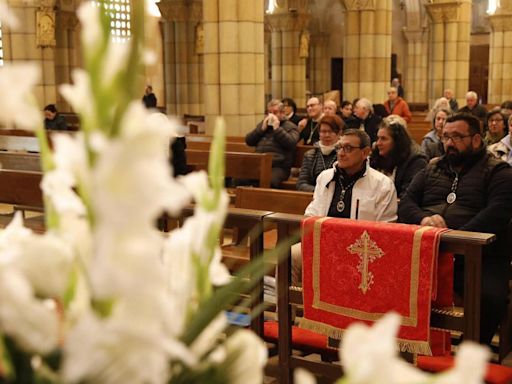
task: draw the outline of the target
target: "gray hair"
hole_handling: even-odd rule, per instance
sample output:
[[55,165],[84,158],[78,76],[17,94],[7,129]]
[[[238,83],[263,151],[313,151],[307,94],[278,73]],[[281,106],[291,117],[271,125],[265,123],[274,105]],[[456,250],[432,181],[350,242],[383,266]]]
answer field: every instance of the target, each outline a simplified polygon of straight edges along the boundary
[[273,99],[269,101],[267,105],[267,110],[270,110],[271,108],[272,107],[277,106],[280,111],[283,111],[284,109],[284,103],[279,99]]
[[356,106],[364,107],[365,108],[373,114],[374,112],[373,106],[370,100],[366,98],[362,98],[357,101]]
[[468,91],[470,92],[467,92],[465,97],[467,98],[465,99],[473,99],[477,100],[478,98],[477,93],[473,91]]

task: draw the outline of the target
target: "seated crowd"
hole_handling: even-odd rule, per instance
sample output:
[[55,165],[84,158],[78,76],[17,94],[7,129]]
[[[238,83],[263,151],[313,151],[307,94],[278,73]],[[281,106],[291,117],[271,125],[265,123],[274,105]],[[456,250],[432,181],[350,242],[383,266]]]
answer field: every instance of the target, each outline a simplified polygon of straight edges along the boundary
[[[295,115],[294,102],[289,99],[271,101],[268,106],[268,114],[246,138],[246,144],[256,146],[256,152],[272,152],[276,158],[273,167],[280,169],[272,183],[275,188],[289,176],[294,148],[297,143],[315,146],[305,154],[297,183],[297,190],[314,192],[312,201],[305,211],[305,216],[327,216],[378,221],[393,221],[421,225],[490,233],[497,235],[497,241],[485,249],[482,263],[481,342],[489,344],[506,310],[509,292],[510,266],[507,243],[507,232],[512,217],[512,147],[509,129],[512,125],[512,119],[505,106],[488,112],[480,105],[474,91],[466,95],[467,105],[454,114],[452,109],[458,109],[451,90],[447,90],[430,115],[432,130],[424,136],[421,146],[412,140],[406,124],[410,119],[410,110],[393,86],[389,92],[389,100],[384,104],[389,116],[383,118],[375,113],[372,103],[368,99],[362,98],[353,102],[344,102],[340,111],[333,101],[322,103],[316,96],[307,100],[307,117],[299,121],[298,126],[284,117]],[[454,290],[457,295],[463,296],[463,258],[455,258]],[[301,274],[301,247],[296,245],[292,251],[292,281],[298,284]],[[293,107],[286,114],[283,103]]]

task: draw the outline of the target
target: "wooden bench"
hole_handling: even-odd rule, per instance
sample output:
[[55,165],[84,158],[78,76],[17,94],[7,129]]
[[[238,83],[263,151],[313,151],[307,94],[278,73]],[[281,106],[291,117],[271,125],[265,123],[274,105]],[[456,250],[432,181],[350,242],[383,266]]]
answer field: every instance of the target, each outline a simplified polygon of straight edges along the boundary
[[41,172],[40,158],[40,154],[36,153],[16,152],[10,151],[0,151],[0,165],[2,169],[32,171]]
[[[465,259],[464,284],[464,311],[455,316],[450,312],[432,311],[431,325],[435,327],[462,332],[465,340],[479,340],[480,323],[481,275],[482,247],[491,243],[495,240],[495,235],[491,234],[479,233],[452,230],[442,234],[440,246],[441,250],[464,255]],[[341,367],[337,365],[309,360],[292,354],[291,339],[291,306],[302,303],[302,293],[295,287],[291,287],[291,257],[290,252],[278,266],[278,287],[279,347],[279,364],[282,374],[280,383],[292,383],[293,369],[299,366],[304,367],[312,372],[327,376],[332,379],[337,378],[341,375]],[[278,240],[285,239],[299,230],[302,216],[275,213],[264,218],[264,222],[276,225],[278,229]]]
[[70,112],[60,112],[59,114],[64,117],[65,120],[67,125],[67,129],[71,131],[76,131],[80,130],[80,121],[79,117],[76,113]]
[[[203,142],[207,142],[211,143],[213,139],[213,135],[199,134],[194,134],[190,133],[185,136],[186,138],[187,143],[190,142],[195,142],[199,141]],[[225,138],[226,142],[234,142],[245,143],[245,136],[226,136]]]
[[[292,166],[292,174],[293,172],[293,168],[297,169],[300,173],[300,169],[302,166],[303,160],[305,153],[311,149],[316,147],[309,145],[298,144],[296,147],[295,152],[294,162]],[[298,178],[297,176],[291,175],[288,180],[281,183],[281,188],[288,190],[296,190],[296,186]]]
[[[238,152],[251,153],[255,153],[255,147],[248,146],[244,143],[240,142],[225,142],[225,150],[229,152]],[[187,149],[202,150],[210,150],[211,142],[205,141],[186,141]]]
[[[268,153],[254,153],[232,152],[225,152],[225,177],[230,177],[240,179],[251,179],[258,180],[260,187],[269,188],[271,183],[272,165],[272,155]],[[197,169],[207,169],[210,152],[209,150],[202,150],[186,149],[187,163],[198,165]]]
[[240,187],[236,187],[236,194],[235,207],[270,211],[284,213],[303,214],[306,208],[312,200],[314,193],[295,191],[270,189],[264,188]]
[[414,120],[407,124],[407,128],[409,133],[414,141],[419,144],[423,141],[423,137],[432,129],[432,125],[431,122],[425,121],[414,121]]

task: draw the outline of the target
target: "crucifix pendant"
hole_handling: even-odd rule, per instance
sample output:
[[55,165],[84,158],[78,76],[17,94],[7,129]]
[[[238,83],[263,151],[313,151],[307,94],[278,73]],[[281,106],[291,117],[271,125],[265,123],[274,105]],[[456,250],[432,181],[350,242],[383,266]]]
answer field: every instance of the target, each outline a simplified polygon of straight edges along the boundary
[[448,204],[451,204],[455,202],[456,198],[456,194],[453,192],[452,192],[448,194],[446,200]]
[[345,208],[345,204],[343,200],[341,198],[340,202],[339,200],[336,206],[337,211],[341,213],[342,212],[343,212]]

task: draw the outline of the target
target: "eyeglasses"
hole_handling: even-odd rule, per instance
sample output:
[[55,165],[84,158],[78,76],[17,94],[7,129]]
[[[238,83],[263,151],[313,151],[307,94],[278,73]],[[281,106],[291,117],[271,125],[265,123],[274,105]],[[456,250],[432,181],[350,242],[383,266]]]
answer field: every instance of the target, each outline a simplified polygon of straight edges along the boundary
[[489,124],[502,122],[505,120],[501,119],[489,119],[488,122]]
[[307,103],[306,108],[310,108],[315,106],[319,104],[320,103],[311,103],[313,104],[308,104]]
[[346,145],[340,146],[336,146],[335,148],[337,152],[351,153],[354,149],[360,149],[363,147],[359,146],[353,146],[348,144]]
[[468,135],[455,135],[451,136],[445,135],[441,136],[441,141],[444,143],[449,142],[447,141],[452,140],[453,143],[458,143],[462,142],[463,139],[468,137],[472,137],[476,134],[470,134]]

